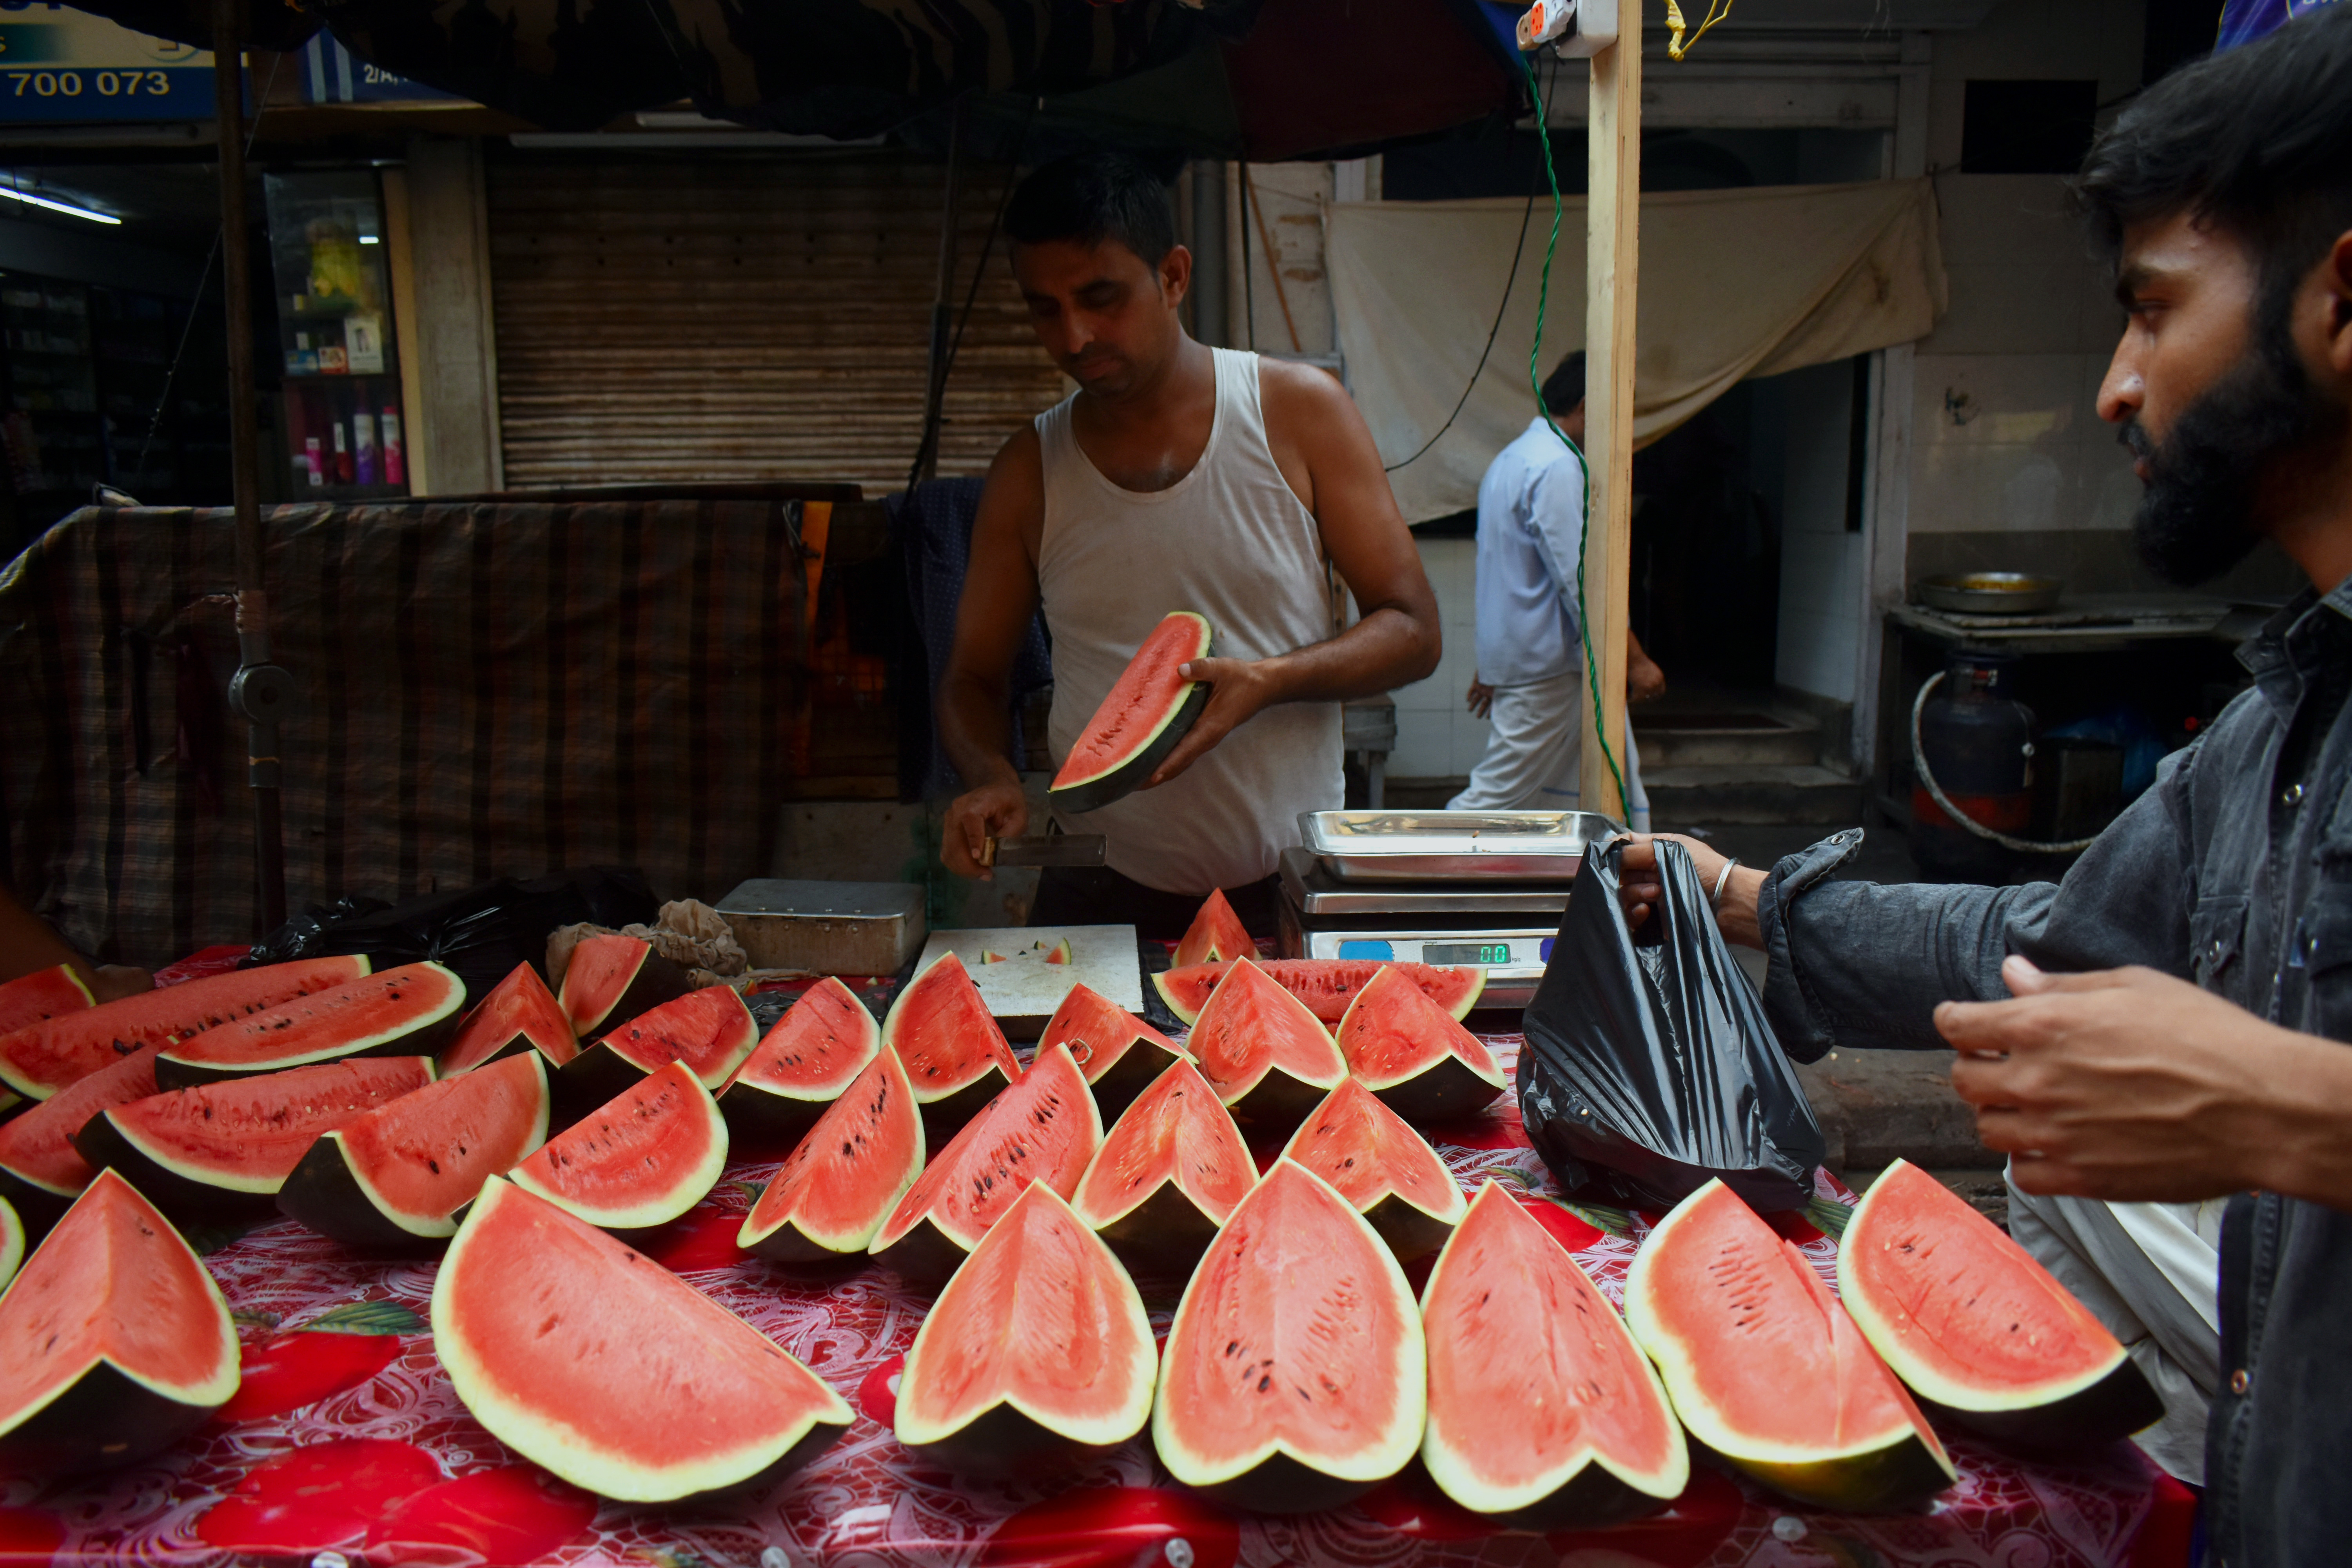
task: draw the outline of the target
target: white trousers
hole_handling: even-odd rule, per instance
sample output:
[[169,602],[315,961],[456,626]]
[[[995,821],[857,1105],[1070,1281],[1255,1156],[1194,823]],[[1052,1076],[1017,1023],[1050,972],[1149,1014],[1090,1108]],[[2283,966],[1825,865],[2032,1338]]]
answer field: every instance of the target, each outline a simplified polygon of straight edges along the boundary
[[[1496,689],[1491,715],[1492,731],[1485,752],[1470,776],[1466,789],[1447,803],[1452,810],[1581,810],[1580,771],[1581,719],[1587,689],[1581,669],[1545,680]],[[1641,833],[1651,830],[1649,803],[1640,777],[1639,761],[1629,721],[1617,760],[1625,774],[1632,808],[1629,827]],[[1619,815],[1613,799],[1592,807],[1613,818]]]
[[2133,1439],[2160,1466],[2181,1481],[2202,1485],[2207,1411],[2219,1384],[2218,1286],[2220,1237],[2225,1198],[2189,1205],[2107,1203],[2085,1198],[2026,1194],[2009,1185],[2011,1235],[2117,1337],[2164,1403],[2166,1416]]

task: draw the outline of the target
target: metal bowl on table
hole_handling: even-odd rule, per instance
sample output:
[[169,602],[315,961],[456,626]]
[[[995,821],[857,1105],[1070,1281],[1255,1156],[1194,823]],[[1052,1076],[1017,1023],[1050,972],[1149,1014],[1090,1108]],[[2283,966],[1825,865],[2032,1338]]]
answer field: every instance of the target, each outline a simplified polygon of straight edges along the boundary
[[1965,614],[2019,615],[2045,612],[2057,606],[2063,590],[2062,579],[2011,572],[1975,572],[1936,576],[1919,580],[1915,590],[1920,602],[1932,608]]

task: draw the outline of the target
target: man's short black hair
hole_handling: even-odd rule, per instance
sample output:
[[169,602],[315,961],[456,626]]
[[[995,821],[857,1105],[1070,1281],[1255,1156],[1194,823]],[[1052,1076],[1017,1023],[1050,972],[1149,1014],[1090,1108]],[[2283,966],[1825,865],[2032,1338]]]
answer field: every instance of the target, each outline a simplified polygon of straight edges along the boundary
[[1176,243],[1172,213],[1165,189],[1148,169],[1129,155],[1103,149],[1067,156],[1037,168],[1020,184],[1006,209],[1003,227],[1016,244],[1071,241],[1090,247],[1113,240],[1131,250],[1150,267],[1156,268]]
[[1565,356],[1543,384],[1542,395],[1545,408],[1555,416],[1565,416],[1586,398],[1586,372],[1587,357],[1584,351],[1574,351]]
[[2073,185],[2074,198],[2111,260],[2118,253],[2126,226],[2184,213],[2241,237],[2253,248],[2262,269],[2264,315],[2284,307],[2297,281],[2352,225],[2352,5],[2336,5],[2292,20],[2265,38],[2177,70],[2143,93],[2095,143]]

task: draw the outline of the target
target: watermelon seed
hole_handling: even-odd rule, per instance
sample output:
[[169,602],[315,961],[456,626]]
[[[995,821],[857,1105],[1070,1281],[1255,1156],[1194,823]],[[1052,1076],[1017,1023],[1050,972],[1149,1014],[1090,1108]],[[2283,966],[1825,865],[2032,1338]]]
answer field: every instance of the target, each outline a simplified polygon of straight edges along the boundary
[[440,1173],[437,1162],[429,1157],[427,1162],[429,1173],[437,1176]]

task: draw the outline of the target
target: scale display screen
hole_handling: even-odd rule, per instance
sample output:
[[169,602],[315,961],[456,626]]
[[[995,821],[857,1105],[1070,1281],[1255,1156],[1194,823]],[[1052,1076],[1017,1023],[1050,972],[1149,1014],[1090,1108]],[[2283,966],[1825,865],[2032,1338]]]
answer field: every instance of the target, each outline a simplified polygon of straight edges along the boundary
[[1423,942],[1422,949],[1422,962],[1428,964],[1499,966],[1512,962],[1512,947],[1508,942]]

